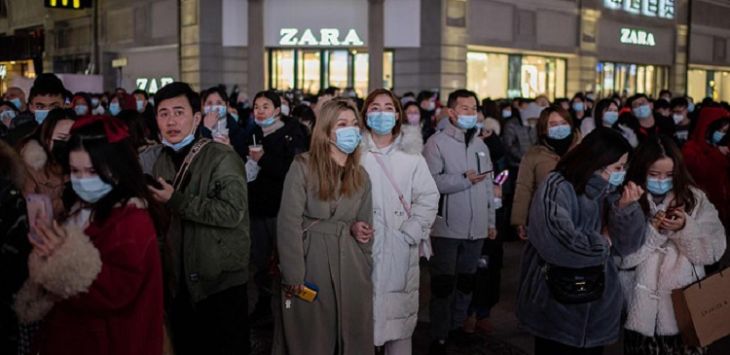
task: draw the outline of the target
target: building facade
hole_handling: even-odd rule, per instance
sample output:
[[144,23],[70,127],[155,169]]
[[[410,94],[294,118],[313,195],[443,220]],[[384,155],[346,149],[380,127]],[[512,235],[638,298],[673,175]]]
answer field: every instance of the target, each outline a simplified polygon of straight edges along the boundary
[[730,23],[725,20],[730,14],[730,2],[715,0],[281,0],[94,0],[96,8],[83,10],[44,9],[42,0],[1,0],[0,9],[0,41],[13,49],[0,54],[0,74],[32,77],[37,71],[102,74],[105,87],[143,88],[151,92],[171,80],[184,80],[201,89],[222,83],[252,93],[265,88],[296,89],[314,93],[329,86],[351,87],[361,96],[374,87],[391,87],[399,93],[429,89],[445,94],[463,86],[474,90],[482,97],[533,97],[544,93],[551,98],[564,97],[583,90],[602,95],[643,92],[655,95],[664,88],[698,98],[708,96],[721,100],[730,100]]

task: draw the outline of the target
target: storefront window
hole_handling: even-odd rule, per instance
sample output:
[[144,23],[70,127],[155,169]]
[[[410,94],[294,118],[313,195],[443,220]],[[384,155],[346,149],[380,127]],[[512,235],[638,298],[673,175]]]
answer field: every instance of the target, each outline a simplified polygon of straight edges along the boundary
[[602,97],[607,97],[615,93],[631,95],[638,93],[642,93],[652,96],[656,96],[661,89],[668,88],[668,68],[663,66],[645,65],[603,62],[599,62],[597,66],[596,88]]
[[16,61],[6,61],[0,62],[0,93],[4,93],[7,89],[13,85],[12,83],[15,78],[35,79],[36,75],[35,69],[32,60],[18,60]]
[[716,101],[730,101],[730,71],[695,69],[688,70],[688,95],[695,99],[695,101],[700,101],[706,97],[710,97]]
[[514,55],[478,52],[468,52],[467,57],[467,87],[483,98],[523,97],[534,97],[544,94],[548,95],[551,100],[565,95],[566,64],[564,59],[550,57]]
[[[269,57],[266,79],[269,87],[283,90],[294,89],[300,89],[306,93],[315,94],[324,87],[335,86],[341,89],[353,87],[360,96],[367,95],[369,70],[368,53],[359,51],[344,49],[333,50],[315,49],[300,50],[270,49],[268,53]],[[385,51],[383,57],[383,87],[389,88],[393,86],[393,52]]]
[[708,87],[707,82],[707,70],[691,69],[688,72],[688,95],[696,101],[700,101],[704,98],[712,95],[712,89]]

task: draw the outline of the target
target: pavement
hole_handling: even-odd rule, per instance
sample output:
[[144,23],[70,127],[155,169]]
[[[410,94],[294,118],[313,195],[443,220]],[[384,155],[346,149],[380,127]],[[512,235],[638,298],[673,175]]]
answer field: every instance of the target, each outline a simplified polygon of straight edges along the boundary
[[[524,242],[517,241],[504,243],[504,257],[500,301],[491,311],[490,320],[495,330],[488,336],[478,335],[474,346],[463,348],[450,347],[447,353],[455,355],[534,355],[534,338],[519,328],[515,313],[520,267],[520,261]],[[430,343],[428,317],[429,279],[427,267],[422,267],[419,320],[413,339],[413,355],[427,355]],[[263,322],[252,327],[253,355],[270,355],[271,339],[273,331],[271,322]],[[730,336],[712,345],[708,355],[730,355]],[[620,342],[605,349],[604,355],[623,355],[623,346]]]

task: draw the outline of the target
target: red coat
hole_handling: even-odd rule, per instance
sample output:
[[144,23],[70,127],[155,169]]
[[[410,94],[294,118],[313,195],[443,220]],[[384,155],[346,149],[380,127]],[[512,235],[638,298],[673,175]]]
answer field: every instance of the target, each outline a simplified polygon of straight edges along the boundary
[[726,226],[730,219],[730,157],[724,155],[714,146],[707,142],[706,136],[708,127],[711,123],[728,116],[728,112],[721,108],[703,108],[700,113],[697,124],[690,140],[684,145],[682,150],[685,162],[696,183],[704,190],[710,200],[717,209],[721,220]]
[[101,270],[86,292],[56,303],[44,321],[40,342],[40,354],[109,355],[162,355],[163,333],[163,286],[160,259],[154,227],[148,211],[128,204],[125,208],[115,208],[104,224],[91,224],[84,232],[98,251],[101,259]]

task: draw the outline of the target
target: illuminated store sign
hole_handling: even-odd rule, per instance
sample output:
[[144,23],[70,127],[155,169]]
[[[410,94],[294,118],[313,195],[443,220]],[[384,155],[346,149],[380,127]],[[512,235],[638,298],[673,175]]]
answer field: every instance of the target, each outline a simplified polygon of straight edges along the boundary
[[628,28],[621,28],[620,31],[621,31],[620,42],[624,44],[638,45],[643,46],[648,46],[652,47],[656,45],[655,39],[653,33],[646,31]]
[[629,13],[651,17],[655,17],[667,19],[675,19],[676,0],[604,0],[604,6],[609,9],[616,10],[622,10]]
[[162,77],[158,79],[156,78],[136,78],[136,85],[137,89],[144,90],[151,94],[155,93],[161,88],[170,83],[174,82],[174,79],[171,77]]
[[324,47],[339,46],[361,46],[365,44],[357,33],[355,29],[349,29],[344,37],[340,39],[341,30],[334,28],[323,28],[317,33],[308,28],[301,31],[295,28],[282,28],[280,31],[279,45],[286,46],[320,46]]

